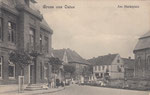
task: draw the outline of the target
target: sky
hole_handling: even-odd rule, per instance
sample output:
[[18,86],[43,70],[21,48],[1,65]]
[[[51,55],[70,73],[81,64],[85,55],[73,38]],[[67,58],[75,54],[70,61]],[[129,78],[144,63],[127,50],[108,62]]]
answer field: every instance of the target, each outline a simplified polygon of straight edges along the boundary
[[[52,47],[55,49],[69,48],[75,51],[84,58],[87,59],[98,56],[116,53],[120,54],[121,57],[127,57],[131,56],[133,59],[134,57],[133,51],[135,46],[138,41],[138,38],[147,32],[150,31],[150,1],[146,0],[140,1],[128,0],[130,1],[124,0],[117,1],[115,0],[61,0],[35,0],[39,3],[36,3],[36,7],[40,10],[43,15],[43,16],[53,31],[54,32],[52,38]],[[137,6],[140,8],[118,8],[118,6],[125,6],[124,5],[133,6]],[[61,6],[64,8],[43,8],[44,5],[49,6]],[[73,6],[76,8],[66,9],[64,7],[65,5],[69,6]]]

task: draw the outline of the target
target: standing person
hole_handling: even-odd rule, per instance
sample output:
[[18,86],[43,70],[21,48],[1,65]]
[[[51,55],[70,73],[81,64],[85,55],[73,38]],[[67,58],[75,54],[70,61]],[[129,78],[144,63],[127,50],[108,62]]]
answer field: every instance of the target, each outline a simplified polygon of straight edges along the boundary
[[54,88],[54,79],[52,79],[51,86],[51,88]]
[[61,82],[61,86],[64,87],[64,84],[62,80]]
[[60,80],[58,79],[56,79],[56,87],[58,88],[60,84]]

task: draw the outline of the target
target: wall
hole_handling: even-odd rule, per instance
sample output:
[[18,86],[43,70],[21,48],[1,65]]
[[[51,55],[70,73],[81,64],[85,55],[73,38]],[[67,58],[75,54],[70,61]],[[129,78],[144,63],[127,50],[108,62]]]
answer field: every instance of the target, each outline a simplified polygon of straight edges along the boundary
[[[110,74],[112,79],[116,79],[114,78],[119,79],[124,78],[124,70],[123,61],[120,56],[121,55],[117,55],[113,62],[112,61],[111,69],[111,73]],[[118,66],[121,70],[121,72],[118,71]],[[117,61],[119,58],[120,61],[119,62]]]
[[[135,56],[135,77],[139,78],[143,77],[144,78],[150,78],[150,70],[147,69],[147,67],[149,67],[147,63],[147,58],[150,54],[150,49],[145,49],[143,50],[139,50],[134,52]],[[141,59],[141,63],[139,65],[138,62],[138,57],[142,58]]]

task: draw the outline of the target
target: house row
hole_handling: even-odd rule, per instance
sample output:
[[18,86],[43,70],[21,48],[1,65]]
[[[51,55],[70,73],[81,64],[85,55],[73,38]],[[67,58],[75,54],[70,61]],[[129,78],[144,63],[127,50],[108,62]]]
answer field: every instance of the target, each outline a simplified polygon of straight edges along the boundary
[[132,78],[134,73],[134,60],[130,58],[121,58],[119,54],[107,54],[109,55],[99,56],[96,58],[89,59],[88,61],[93,64],[93,74],[96,80],[97,79],[117,79]]
[[79,55],[76,51],[70,50],[72,49],[66,48],[68,49],[56,49],[52,51],[52,55],[57,58],[59,58],[62,62],[63,60],[63,65],[70,65],[74,67],[75,67],[75,71],[73,75],[69,76],[71,75],[66,74],[64,78],[67,79],[71,79],[71,78],[76,81],[78,82],[82,80],[84,80],[84,74],[83,74],[88,67],[89,67],[90,63]]
[[53,32],[44,19],[40,11],[35,8],[33,2],[35,0],[0,0],[0,84],[5,84],[18,83],[18,76],[22,75],[21,74],[21,71],[18,65],[9,61],[9,53],[13,51],[14,50],[19,50],[31,52],[32,51],[37,51],[40,55],[37,57],[35,62],[33,62],[24,69],[24,82],[27,83],[40,83],[47,82],[47,74],[49,67],[47,66],[48,60],[48,59],[51,55],[52,50],[51,45],[51,41]]

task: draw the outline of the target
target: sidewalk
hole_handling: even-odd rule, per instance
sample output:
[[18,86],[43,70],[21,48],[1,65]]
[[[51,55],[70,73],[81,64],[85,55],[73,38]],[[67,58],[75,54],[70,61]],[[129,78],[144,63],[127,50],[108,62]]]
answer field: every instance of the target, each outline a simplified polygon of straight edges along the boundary
[[14,84],[10,84],[12,85],[0,85],[0,95],[2,95],[2,93],[6,93],[7,91],[7,93],[11,92],[15,92],[18,91],[18,85]]
[[52,93],[66,89],[64,87],[54,88],[50,88],[46,90],[41,90],[29,91],[25,91],[21,93],[18,93],[18,85],[0,85],[0,95],[39,95],[47,93]]

